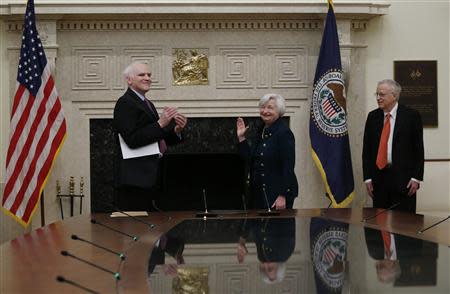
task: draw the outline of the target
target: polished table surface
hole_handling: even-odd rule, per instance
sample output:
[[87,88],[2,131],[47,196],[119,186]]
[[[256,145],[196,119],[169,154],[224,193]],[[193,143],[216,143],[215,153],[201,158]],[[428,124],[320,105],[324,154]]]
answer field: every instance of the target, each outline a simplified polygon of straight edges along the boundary
[[[287,293],[415,293],[450,293],[449,265],[450,221],[445,221],[419,234],[417,232],[438,222],[444,218],[390,211],[384,212],[375,217],[382,210],[366,209],[315,209],[287,210],[276,216],[263,216],[256,211],[216,211],[217,216],[204,218],[193,212],[178,212],[152,213],[146,217],[112,217],[108,214],[82,215],[51,224],[3,244],[1,248],[1,293]],[[382,248],[373,236],[381,235],[379,229],[393,233],[400,272],[392,282],[384,283],[377,271],[379,257],[375,256]],[[274,277],[270,271],[285,268],[279,282],[268,284]],[[238,259],[238,248],[248,250],[243,259]],[[114,278],[114,273],[119,273],[120,279]],[[126,256],[123,260],[119,257],[120,252]],[[70,256],[63,256],[60,251],[64,251]],[[135,242],[130,236],[139,236]],[[66,282],[57,282],[58,276]],[[246,247],[238,246],[239,240]],[[71,237],[77,235],[78,240]]]

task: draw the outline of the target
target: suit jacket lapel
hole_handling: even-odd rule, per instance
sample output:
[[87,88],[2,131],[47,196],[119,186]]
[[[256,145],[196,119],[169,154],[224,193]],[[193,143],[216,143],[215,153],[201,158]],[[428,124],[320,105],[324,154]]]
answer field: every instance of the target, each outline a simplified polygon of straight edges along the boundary
[[[376,138],[377,142],[379,142],[384,124],[384,113],[381,109],[377,109],[379,110],[376,114],[374,122],[374,126],[376,131]],[[378,145],[375,147],[378,148]]]
[[402,120],[404,112],[403,113],[403,108],[399,103],[395,120],[395,122],[393,137],[393,146],[395,146],[394,143],[396,140],[397,139],[399,130],[401,127]]
[[156,112],[157,113],[152,103],[152,109],[149,108],[145,101],[142,100],[134,91],[129,88],[128,89],[128,94],[134,103],[145,112],[153,119],[159,120],[159,117],[155,116]]

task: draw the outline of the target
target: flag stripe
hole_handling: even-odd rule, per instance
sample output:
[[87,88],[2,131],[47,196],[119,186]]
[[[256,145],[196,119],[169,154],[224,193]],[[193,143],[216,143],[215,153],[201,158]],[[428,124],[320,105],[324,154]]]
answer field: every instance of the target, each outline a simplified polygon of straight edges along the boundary
[[18,83],[17,82],[16,89],[16,93],[13,101],[13,105],[11,113],[11,119],[15,114],[20,101],[24,101],[21,98],[26,88],[20,84]]
[[13,124],[12,127],[15,130],[10,140],[10,145],[8,149],[6,164],[7,168],[14,151],[17,151],[16,146],[20,137],[22,134],[29,117],[31,109],[34,103],[33,102],[34,98],[30,97],[30,93],[26,89],[25,87],[21,86],[19,88],[21,91],[23,88],[23,95],[27,96],[26,98],[22,98],[22,94],[19,98],[25,101],[24,105],[24,109],[21,111],[20,116],[15,116],[18,120],[17,124],[12,121]]

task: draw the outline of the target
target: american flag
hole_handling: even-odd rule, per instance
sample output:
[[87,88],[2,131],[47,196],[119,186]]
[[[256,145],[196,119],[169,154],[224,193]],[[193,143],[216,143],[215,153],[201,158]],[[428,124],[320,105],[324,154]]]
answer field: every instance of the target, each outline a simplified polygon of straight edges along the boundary
[[34,7],[34,0],[29,0],[26,7],[18,69],[16,89],[11,112],[10,129],[10,141],[6,159],[6,182],[3,195],[2,204],[4,211],[11,215],[20,223],[25,226],[29,224],[47,180],[52,166],[66,135],[66,123],[61,105],[39,35],[36,29]]

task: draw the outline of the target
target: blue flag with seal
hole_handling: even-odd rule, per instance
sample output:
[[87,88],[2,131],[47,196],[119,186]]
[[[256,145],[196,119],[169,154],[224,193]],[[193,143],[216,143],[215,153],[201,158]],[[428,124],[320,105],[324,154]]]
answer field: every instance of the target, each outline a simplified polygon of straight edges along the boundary
[[314,81],[310,115],[310,136],[313,159],[321,174],[326,189],[327,195],[330,199],[332,207],[347,207],[354,198],[354,183],[348,134],[345,89],[344,80],[341,63],[338,35],[332,0],[328,0],[328,12],[321,45]]

